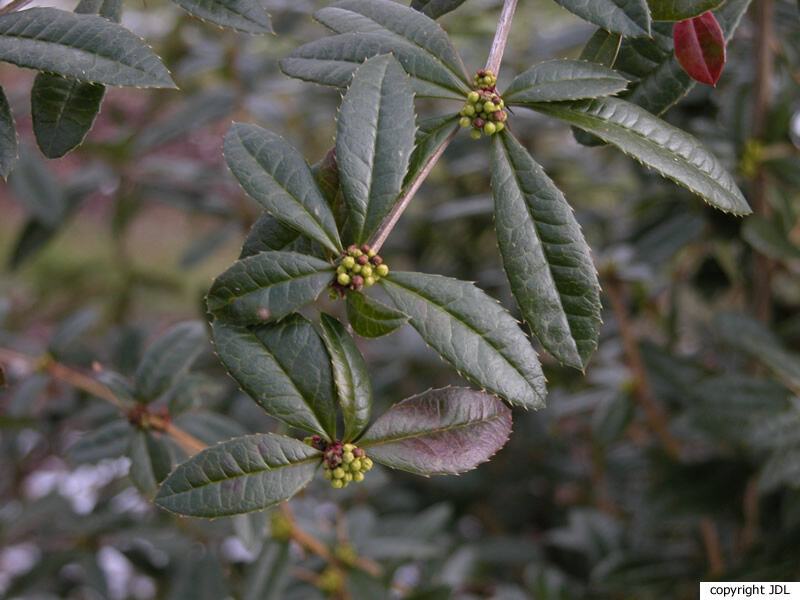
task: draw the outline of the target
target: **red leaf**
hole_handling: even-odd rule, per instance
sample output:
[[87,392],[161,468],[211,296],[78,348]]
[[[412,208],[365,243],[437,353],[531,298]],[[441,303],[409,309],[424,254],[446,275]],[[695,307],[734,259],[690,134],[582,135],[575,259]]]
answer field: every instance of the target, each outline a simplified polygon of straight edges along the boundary
[[675,55],[680,65],[691,77],[699,82],[715,86],[719,78],[726,59],[726,51],[724,35],[720,26],[712,12],[708,11],[696,17],[675,23],[673,30],[673,36]]

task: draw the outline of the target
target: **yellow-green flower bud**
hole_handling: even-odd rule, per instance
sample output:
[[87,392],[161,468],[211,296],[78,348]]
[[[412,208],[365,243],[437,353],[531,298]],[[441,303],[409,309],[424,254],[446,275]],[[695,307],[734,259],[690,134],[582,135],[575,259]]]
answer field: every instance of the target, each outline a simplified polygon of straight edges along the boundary
[[470,117],[475,115],[475,108],[473,105],[469,104],[464,107],[461,112],[463,116],[467,116]]
[[341,262],[341,266],[345,267],[347,269],[351,269],[355,264],[355,258],[351,256],[346,256],[348,257],[343,258]]
[[372,258],[377,255],[377,252],[375,251],[376,250],[370,249],[367,254],[368,258]]
[[488,101],[484,103],[483,107],[483,111],[488,113],[492,113],[496,111],[498,108],[493,102],[489,101]]
[[472,120],[467,116],[463,116],[459,121],[459,123],[460,127],[465,128],[470,127],[472,122]]
[[340,479],[344,478],[345,474],[345,472],[343,468],[342,467],[338,467],[332,471],[334,479]]
[[331,480],[333,477],[332,472],[329,468],[325,468],[323,471],[323,477],[327,480]]
[[366,278],[366,277],[370,277],[373,273],[373,268],[369,265],[364,265],[361,270],[361,275]]
[[500,132],[501,131],[505,128],[505,124],[503,122],[499,122],[495,124],[496,130],[496,132]]
[[376,267],[375,272],[378,276],[383,277],[387,276],[389,272],[389,268],[386,264],[381,264]]
[[361,460],[359,459],[355,459],[349,464],[351,471],[360,471],[362,466]]
[[347,444],[343,444],[342,449],[343,452],[352,452],[354,451],[356,447],[354,444],[350,443],[345,443]]
[[352,452],[343,452],[342,457],[342,459],[343,463],[348,464],[353,462],[354,460],[354,456]]
[[488,136],[489,136],[493,135],[496,131],[496,126],[493,122],[489,122],[484,125],[483,129],[483,133]]
[[353,481],[357,483],[363,481],[365,477],[364,473],[362,472],[357,472],[353,474]]
[[373,466],[373,460],[368,457],[364,457],[366,458],[361,459],[362,467],[362,471],[365,472],[369,471]]
[[480,139],[481,135],[481,132],[478,130],[472,129],[470,132],[470,136],[474,139]]
[[340,273],[337,277],[337,281],[340,285],[345,286],[349,285],[351,280],[350,276],[348,274],[344,273]]
[[472,104],[475,104],[479,99],[479,94],[475,91],[470,91],[467,97],[468,101]]
[[483,110],[484,104],[479,102],[475,104],[475,112],[478,113],[482,112]]
[[336,489],[340,489],[344,487],[345,486],[345,482],[341,479],[333,479],[331,482],[331,486]]
[[345,472],[343,480],[347,483],[351,482],[353,479],[353,474],[349,472]]
[[336,270],[337,274],[342,274],[347,273],[347,268],[342,265],[339,265]]
[[358,264],[356,264],[351,268],[351,272],[355,274],[359,274],[361,272],[362,268],[362,266]]
[[364,278],[364,285],[365,287],[369,287],[375,284],[376,280],[373,276],[369,276]]

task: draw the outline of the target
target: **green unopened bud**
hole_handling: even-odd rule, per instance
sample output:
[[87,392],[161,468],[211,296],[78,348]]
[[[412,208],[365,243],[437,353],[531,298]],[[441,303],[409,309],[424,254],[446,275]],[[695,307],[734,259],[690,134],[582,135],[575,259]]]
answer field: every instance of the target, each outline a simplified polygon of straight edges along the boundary
[[356,448],[355,444],[349,443],[345,443],[347,444],[343,444],[342,449],[343,452],[353,452]]
[[360,471],[362,466],[361,460],[359,459],[353,459],[355,460],[351,461],[350,466],[351,471]]
[[350,256],[348,256],[341,260],[341,266],[345,267],[346,269],[350,269],[355,265],[355,261],[354,257]]
[[375,250],[371,249],[370,249],[367,254],[367,256],[371,259],[377,255],[377,253]]
[[468,116],[470,117],[475,115],[475,108],[472,104],[468,104],[461,111],[463,116]]
[[362,472],[355,472],[357,473],[353,473],[353,481],[357,483],[363,481],[365,477],[364,473]]
[[364,284],[362,284],[366,287],[369,287],[375,284],[376,280],[373,276],[369,276],[364,278]]
[[336,479],[340,479],[344,478],[345,474],[345,472],[343,468],[342,467],[338,467],[332,471],[333,478]]
[[481,138],[481,133],[479,130],[473,129],[471,130],[470,131],[470,135],[473,139],[477,139],[476,140]]
[[355,457],[354,456],[352,452],[343,452],[342,457],[342,462],[346,464],[352,463]]
[[373,460],[368,457],[363,458],[365,459],[361,459],[362,467],[362,471],[365,472],[369,471],[373,466]]
[[332,471],[328,468],[323,469],[323,477],[327,480],[331,480],[333,477]]
[[498,108],[493,102],[489,101],[488,101],[484,103],[483,107],[483,111],[488,113],[492,113],[496,111]]
[[369,265],[364,265],[361,270],[361,275],[366,278],[370,277],[373,273],[373,268]]
[[362,266],[358,264],[356,264],[351,268],[351,272],[355,274],[359,274],[361,272],[362,268]]
[[336,489],[340,489],[344,487],[344,481],[341,479],[333,479],[331,482],[331,486]]
[[479,101],[479,96],[478,92],[474,91],[470,91],[467,97],[468,101],[472,104],[474,104]]
[[359,248],[355,247],[350,247],[349,249],[348,247],[348,252],[349,256],[353,257],[357,257],[362,255],[362,251]]
[[349,285],[351,280],[350,276],[345,273],[341,273],[337,275],[337,281],[340,285],[345,286]]
[[496,130],[496,132],[500,132],[501,131],[505,128],[505,124],[503,122],[499,122],[495,124]]
[[475,112],[478,113],[482,112],[483,110],[484,104],[479,102],[475,104]]
[[378,276],[383,277],[387,276],[389,272],[389,268],[386,264],[381,264],[376,267],[375,272]]
[[459,125],[460,127],[465,128],[470,127],[472,123],[472,120],[467,116],[463,116],[459,121]]
[[340,274],[347,273],[347,268],[342,265],[339,265],[336,270],[337,274]]
[[483,133],[488,136],[489,136],[493,135],[496,131],[496,126],[493,122],[489,122],[484,125],[483,129]]

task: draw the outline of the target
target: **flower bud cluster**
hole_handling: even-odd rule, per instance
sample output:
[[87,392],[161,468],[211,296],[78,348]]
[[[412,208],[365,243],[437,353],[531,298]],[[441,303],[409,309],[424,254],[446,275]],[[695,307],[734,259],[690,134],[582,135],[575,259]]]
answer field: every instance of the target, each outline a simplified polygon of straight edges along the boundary
[[[331,482],[332,487],[339,489],[346,487],[352,482],[362,482],[366,474],[373,466],[373,462],[363,450],[350,443],[333,442],[327,444],[323,451],[323,476]],[[314,439],[310,445],[319,448]]]
[[503,130],[508,116],[504,109],[504,101],[495,91],[496,77],[489,71],[479,70],[473,80],[473,84],[476,89],[470,92],[467,97],[467,101],[460,112],[461,118],[459,122],[460,126],[466,128],[471,127],[470,136],[477,140],[483,135],[490,136]]
[[383,262],[381,257],[366,244],[360,246],[352,245],[342,252],[342,257],[337,267],[336,276],[331,285],[331,299],[335,299],[337,295],[343,297],[347,290],[359,291],[364,287],[370,287],[389,273],[389,268]]

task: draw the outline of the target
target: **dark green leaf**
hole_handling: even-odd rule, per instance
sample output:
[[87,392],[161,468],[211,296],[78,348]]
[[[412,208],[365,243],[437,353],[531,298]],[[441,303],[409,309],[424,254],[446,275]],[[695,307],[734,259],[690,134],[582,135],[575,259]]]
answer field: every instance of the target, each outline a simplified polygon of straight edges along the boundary
[[233,439],[204,450],[177,467],[164,482],[153,502],[172,512],[185,515],[211,518],[260,510],[289,498],[306,486],[311,480],[321,458],[320,452],[297,440],[273,434],[260,434]]
[[105,93],[105,85],[85,82],[51,73],[40,72],[36,77],[31,92],[31,107],[34,131],[37,143],[43,154],[49,158],[59,158],[81,144],[86,135],[91,128],[98,113]]
[[354,340],[339,321],[323,312],[321,319],[324,340],[332,361],[333,374],[338,396],[339,404],[342,410],[345,428],[343,441],[350,442],[356,439],[369,424],[372,402],[372,389],[367,366]]
[[207,336],[203,323],[195,321],[187,321],[174,326],[149,347],[138,366],[134,377],[137,399],[147,402],[156,398],[172,387],[179,378],[189,369],[196,358],[206,348]]
[[615,94],[625,89],[628,81],[617,72],[596,63],[564,59],[541,62],[517,76],[502,96],[510,104],[524,105],[528,103],[591,98]]
[[662,175],[684,186],[718,209],[738,215],[751,213],[751,209],[731,176],[711,153],[694,137],[663,121],[637,106],[617,98],[606,97],[572,102],[552,102],[527,105],[538,111],[563,120],[611,143]]
[[723,0],[647,0],[653,21],[679,21],[689,19],[697,16],[722,4]]
[[125,28],[100,16],[87,14],[75,14],[53,8],[33,8],[0,16],[0,59],[24,67],[53,72],[85,81],[120,86],[176,88],[168,71],[143,40]]
[[622,39],[622,35],[609,32],[604,29],[599,28],[591,37],[583,48],[579,59],[596,63],[609,68],[612,68],[618,54]]
[[143,154],[174,140],[184,137],[204,126],[218,121],[230,113],[235,107],[236,99],[233,91],[226,89],[200,94],[190,98],[178,112],[174,112],[144,128],[136,137],[133,143],[133,151],[139,154]]
[[124,404],[132,406],[135,404],[135,391],[133,386],[129,379],[113,370],[108,369],[104,369],[96,375],[96,379],[106,387]]
[[491,167],[497,235],[506,273],[523,316],[545,349],[562,362],[582,370],[596,348],[601,320],[600,289],[590,251],[572,211],[561,192],[543,170],[511,134],[493,135]]
[[292,252],[265,251],[236,262],[216,279],[208,293],[207,302],[209,311],[218,317],[235,320],[240,323],[261,323],[273,320],[279,320],[308,303],[314,301],[333,279],[334,271],[330,264],[314,257]]
[[295,230],[284,225],[270,214],[265,212],[254,223],[244,242],[239,258],[243,259],[265,251],[273,251],[292,250],[300,234]]
[[442,63],[455,76],[456,80],[466,84],[466,70],[458,54],[444,31],[433,20],[411,8],[396,3],[389,0],[340,0],[330,6],[315,12],[314,18],[337,33],[378,33],[403,44],[412,44],[425,57]]
[[317,187],[308,165],[299,153],[281,137],[257,126],[234,122],[225,137],[224,150],[228,165],[246,191],[257,200],[274,216],[284,223],[307,235],[335,253],[342,249],[332,212]]
[[128,452],[131,463],[129,475],[135,486],[143,495],[150,497],[155,491],[160,483],[165,479],[172,469],[172,461],[169,449],[159,434],[155,434],[145,430],[139,430],[131,437]]
[[391,272],[380,282],[398,309],[410,316],[410,322],[425,340],[465,376],[490,392],[498,394],[509,402],[531,408],[543,407],[546,393],[545,380],[535,351],[515,320],[498,302],[470,283],[437,275],[408,272]]
[[256,559],[247,569],[245,576],[243,600],[284,600],[284,592],[289,580],[289,568],[290,564],[289,543],[266,539],[260,553]]
[[332,440],[335,436],[335,404],[334,383],[329,356],[321,339],[309,321],[298,315],[292,315],[279,323],[250,328],[231,325],[216,321],[212,327],[217,353],[231,375],[250,396],[270,415],[294,427],[316,433]]
[[391,55],[369,58],[356,72],[339,110],[336,143],[336,159],[348,217],[349,242],[361,244],[369,240],[391,210],[399,196],[414,143],[415,121],[413,98],[405,72]]
[[16,131],[13,118],[7,98],[2,88],[0,88],[0,177],[6,179],[13,168],[18,158],[18,144]]
[[220,26],[250,33],[272,33],[272,29],[270,17],[260,0],[172,0],[179,6],[191,14],[195,16]]
[[800,355],[787,350],[776,336],[762,324],[747,315],[731,312],[723,312],[714,316],[714,329],[732,346],[743,352],[750,357],[757,360],[775,372],[777,376],[791,387],[800,387]]
[[435,474],[453,474],[469,470],[486,461],[504,445],[510,435],[512,423],[511,412],[498,398],[487,393],[461,388],[444,388],[423,393],[400,402],[376,420],[359,443],[373,460],[391,467],[426,475]]
[[85,434],[75,443],[68,448],[67,455],[71,462],[78,464],[87,463],[95,463],[106,458],[113,458],[124,455],[132,442],[133,427],[126,421],[119,418],[99,426],[94,430]]
[[316,182],[320,190],[325,198],[332,207],[336,204],[340,189],[340,180],[338,167],[336,157],[336,148],[332,147],[321,160],[314,164],[311,168]]
[[646,0],[556,0],[557,3],[584,19],[602,27],[606,30],[628,36],[646,36],[650,34],[650,14]]
[[445,14],[454,10],[466,1],[464,0],[412,0],[411,7],[422,12],[431,18],[436,19]]
[[408,320],[408,316],[360,292],[347,292],[347,310],[348,320],[354,331],[359,335],[366,338],[377,338],[388,334],[405,324]]
[[411,77],[410,85],[417,97],[439,97],[464,101],[468,88],[461,75],[456,75],[436,57],[432,56],[419,47],[400,38],[372,32],[349,32],[321,39],[304,45],[296,49],[279,62],[281,70],[289,76],[326,85],[344,88],[350,83],[354,72],[366,59],[378,55],[392,53]]
[[759,215],[752,215],[744,221],[742,229],[742,237],[754,248],[765,255],[778,260],[800,260],[800,248],[793,243],[775,220]]
[[446,116],[427,119],[421,122],[417,131],[414,150],[411,155],[407,173],[403,183],[403,189],[407,189],[411,184],[425,165],[441,146],[458,128],[457,124],[459,119],[459,115],[446,115]]

